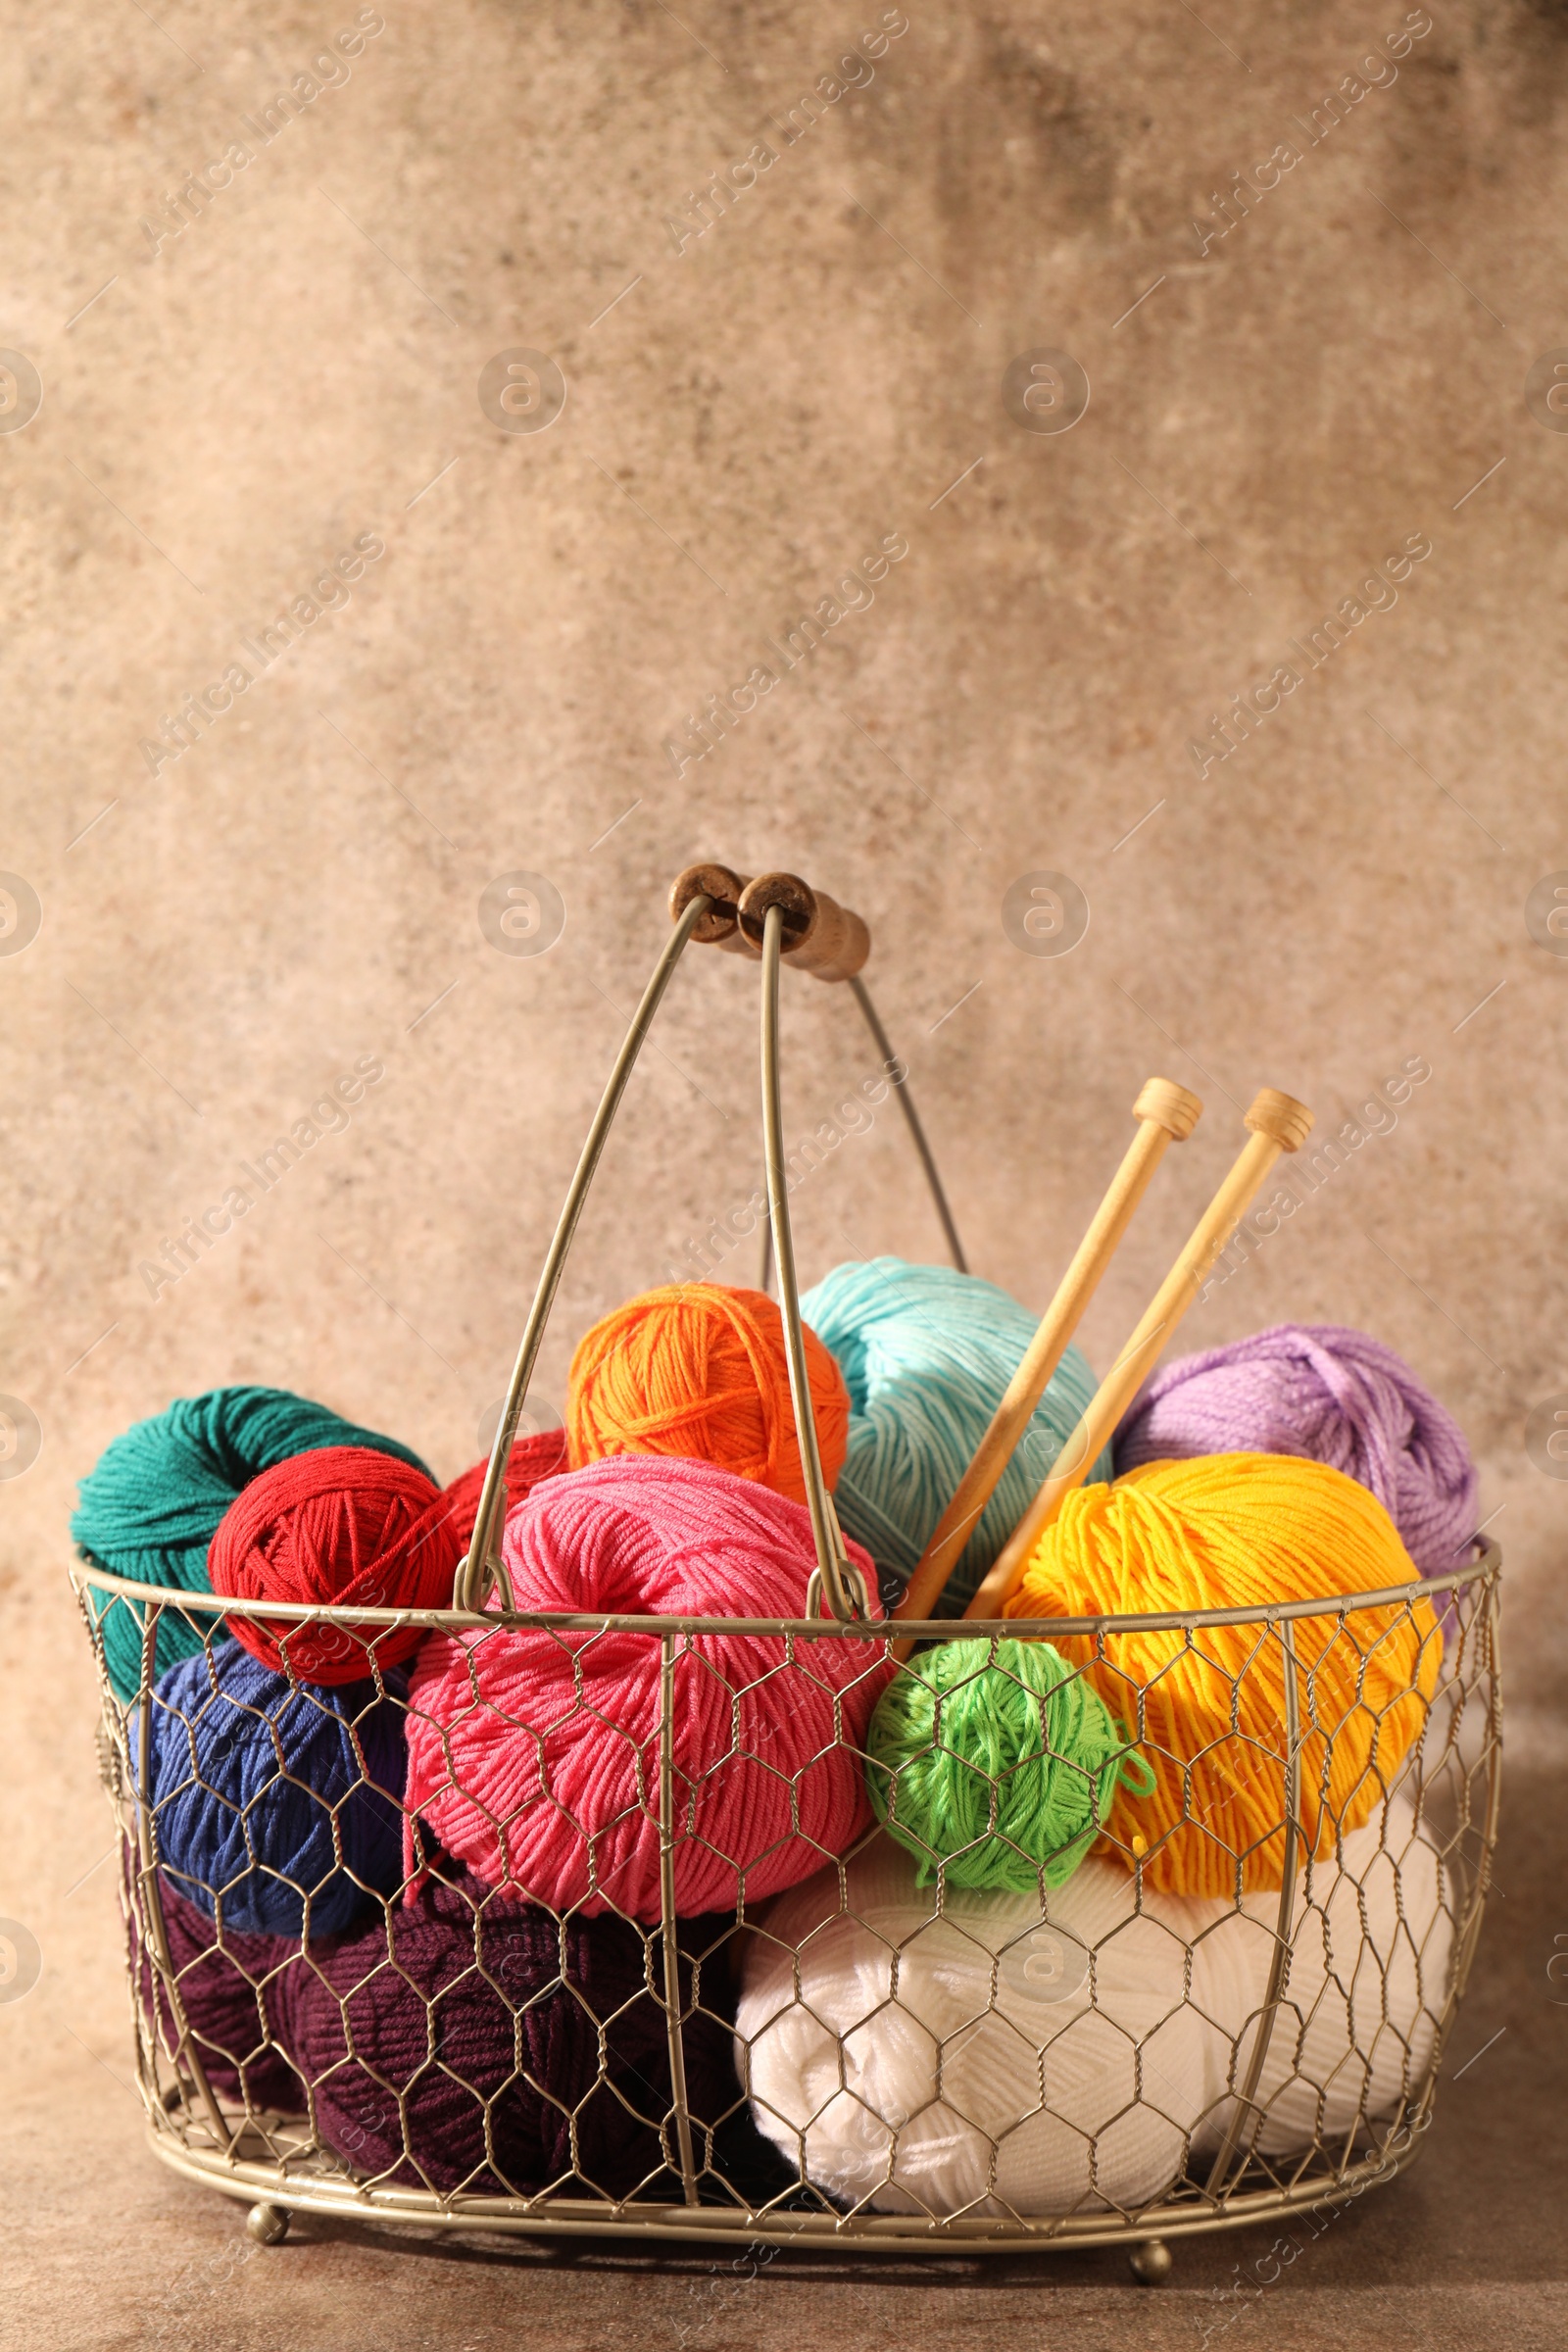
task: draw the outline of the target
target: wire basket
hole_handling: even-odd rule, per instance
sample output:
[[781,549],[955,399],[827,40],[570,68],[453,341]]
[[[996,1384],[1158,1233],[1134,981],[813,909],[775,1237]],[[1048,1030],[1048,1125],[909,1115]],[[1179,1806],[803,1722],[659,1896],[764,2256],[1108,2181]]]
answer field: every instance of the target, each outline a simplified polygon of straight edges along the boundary
[[[232,1691],[230,1632],[259,1613],[232,1600],[131,1583],[84,1561],[72,1570],[99,1663],[102,1771],[120,1827],[136,2066],[154,2150],[177,2172],[250,2203],[252,2234],[273,2243],[295,2210],[445,2229],[976,2252],[1129,2244],[1139,2277],[1164,2276],[1171,2237],[1334,2207],[1410,2163],[1432,2117],[1438,2067],[1480,1932],[1499,1804],[1498,1548],[1485,1538],[1451,1573],[1374,1592],[1176,1616],[900,1623],[906,1641],[975,1643],[974,1666],[1004,1666],[998,1643],[1035,1637],[1073,1646],[1077,1674],[1116,1661],[1129,1746],[1147,1739],[1146,1689],[1122,1664],[1129,1636],[1173,1631],[1194,1658],[1215,1628],[1247,1629],[1231,1673],[1231,1726],[1241,1737],[1251,1676],[1285,1692],[1270,1890],[1237,1850],[1230,1892],[1202,1902],[1155,1892],[1145,1858],[1095,1809],[1096,1857],[1001,1899],[973,1896],[936,1854],[925,1869],[874,1824],[844,1854],[809,1850],[799,1803],[806,1770],[871,1771],[847,1695],[906,1673],[847,1553],[820,1471],[807,1383],[780,1121],[779,971],[786,960],[852,985],[890,1074],[898,1065],[861,979],[864,926],[788,875],[754,883],[703,866],[676,884],[675,926],[613,1068],[548,1253],[495,1440],[473,1537],[447,1611],[264,1607],[285,1664],[267,1706]],[[658,1618],[518,1612],[498,1549],[505,1473],[555,1289],[609,1128],[674,963],[692,937],[760,955],[769,1219],[817,1564],[800,1619]],[[660,1693],[655,1732],[600,1715],[603,1739],[638,1743],[638,1806],[659,1855],[658,1917],[631,1917],[598,1868],[600,1830],[580,1823],[589,1893],[556,1911],[452,1868],[381,1761],[386,1736],[429,1724],[384,1648],[412,1626],[467,1635],[474,1655],[521,1631],[558,1647],[581,1710],[598,1644],[633,1644]],[[758,1899],[755,1856],[715,1852],[724,1907],[677,1915],[677,1863],[703,1832],[703,1789],[680,1759],[680,1724],[717,1638],[748,1634],[771,1645],[764,1674],[722,1684],[743,1756],[760,1689],[782,1674],[835,1691],[831,1747],[787,1779],[801,1863],[787,1891]],[[281,1868],[236,1812],[227,1861],[209,1878],[167,1860],[172,1810],[193,1793],[233,1804],[221,1761],[239,1735],[276,1750],[246,1802],[330,1748],[330,1768],[310,1788],[315,1861]],[[1390,1702],[1414,1712],[1396,1763],[1381,1770],[1375,1729],[1352,1811],[1332,1812],[1336,1749],[1373,1701],[1365,1685],[1336,1717],[1316,1670],[1330,1647],[1365,1662],[1412,1631],[1426,1665]],[[366,1650],[365,1681],[326,1691],[295,1675],[289,1646],[328,1627]],[[109,1611],[130,1609],[141,1633],[140,1687],[118,1697],[105,1661]],[[173,1618],[194,1638],[177,1697],[157,1681],[158,1630]],[[906,1085],[899,1090],[956,1264],[963,1255]],[[410,1941],[438,1913],[439,1962]],[[514,1736],[543,1743],[553,1723],[522,1720]],[[1183,1823],[1202,1826],[1196,1787],[1183,1797]]]

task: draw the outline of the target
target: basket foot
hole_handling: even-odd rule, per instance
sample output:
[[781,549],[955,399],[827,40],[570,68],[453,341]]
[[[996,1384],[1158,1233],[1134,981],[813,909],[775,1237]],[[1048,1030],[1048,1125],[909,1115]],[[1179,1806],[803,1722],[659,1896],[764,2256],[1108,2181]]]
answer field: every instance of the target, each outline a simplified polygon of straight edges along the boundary
[[280,2244],[288,2234],[291,2217],[287,2210],[267,2202],[259,2202],[250,2208],[246,2221],[247,2232],[254,2241],[266,2247]]
[[1173,2266],[1173,2257],[1167,2244],[1159,2238],[1149,2238],[1134,2247],[1129,2258],[1133,2277],[1140,2283],[1146,2285],[1163,2284],[1170,2277]]

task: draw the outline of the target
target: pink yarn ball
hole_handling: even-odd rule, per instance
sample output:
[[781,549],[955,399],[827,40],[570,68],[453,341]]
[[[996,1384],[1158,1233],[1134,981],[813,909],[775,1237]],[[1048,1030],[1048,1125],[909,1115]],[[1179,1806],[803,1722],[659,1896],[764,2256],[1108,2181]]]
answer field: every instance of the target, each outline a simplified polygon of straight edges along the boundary
[[[482,1880],[558,1910],[617,1911],[646,1924],[661,1918],[660,1815],[661,1640],[650,1635],[497,1631],[431,1635],[418,1655],[409,1700],[406,1818],[420,1817],[443,1847]],[[869,1820],[858,1751],[889,1670],[881,1641],[803,1642],[788,1662],[784,1638],[741,1634],[681,1638],[674,1672],[675,1895],[683,1916],[754,1903],[804,1879],[852,1841]],[[806,1506],[703,1460],[618,1454],[544,1483],[508,1516],[502,1549],[519,1610],[659,1616],[802,1617],[815,1554]],[[846,1546],[878,1607],[871,1557],[852,1542]]]

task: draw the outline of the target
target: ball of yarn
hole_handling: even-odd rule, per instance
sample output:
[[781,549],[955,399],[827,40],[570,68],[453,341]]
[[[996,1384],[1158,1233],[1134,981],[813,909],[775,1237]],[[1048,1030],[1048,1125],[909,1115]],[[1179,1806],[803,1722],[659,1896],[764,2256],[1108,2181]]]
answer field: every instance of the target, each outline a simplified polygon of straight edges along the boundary
[[[256,1476],[287,1458],[321,1447],[362,1446],[423,1469],[416,1456],[397,1441],[345,1420],[329,1408],[284,1391],[238,1385],[176,1400],[166,1411],[134,1425],[111,1443],[81,1486],[70,1532],[84,1557],[119,1576],[155,1586],[208,1592],[208,1544],[234,1498]],[[141,1684],[143,1627],[140,1607],[115,1598],[102,1618],[106,1664],[115,1692],[122,1701],[134,1695]],[[153,1679],[201,1647],[203,1635],[220,1621],[203,1616],[191,1622],[166,1610],[159,1623]]]
[[810,2180],[845,2203],[936,2216],[1037,2215],[1145,2204],[1181,2174],[1192,2133],[1213,2098],[1202,2025],[1184,1997],[1184,1947],[1117,1866],[1091,1859],[1043,1905],[1039,1895],[919,1890],[911,1858],[881,1837],[839,1870],[830,1868],[771,1905],[748,1947],[736,2025],[736,2059],[759,2127]]
[[228,1933],[292,1936],[332,1935],[402,1884],[405,1672],[391,1671],[382,1696],[372,1682],[323,1690],[291,1684],[234,1642],[226,1642],[179,1662],[161,1678],[150,1705],[151,1809],[158,1858],[175,1888]]
[[[169,1958],[193,2048],[214,2089],[258,2111],[303,2112],[301,2083],[284,2051],[283,2028],[288,1978],[301,1964],[301,1944],[281,1936],[224,1932],[220,1942],[214,1921],[159,1872],[159,1895]],[[179,2024],[165,1973],[154,1961],[156,1938],[151,1931],[143,1937],[140,1908],[130,1905],[130,1959],[144,2016],[172,2062],[182,2045]]]
[[917,1859],[916,1884],[929,1885],[943,1862],[949,1886],[1031,1893],[1061,1886],[1077,1869],[1107,1816],[1116,1783],[1132,1755],[1098,1691],[1047,1642],[972,1641],[942,1642],[911,1659],[882,1692],[869,1727],[867,1782],[873,1805],[890,1833]]
[[[1288,2154],[1318,2141],[1337,2154],[1419,2092],[1430,2066],[1452,1977],[1456,1889],[1407,1795],[1397,1791],[1377,1819],[1345,1837],[1337,1857],[1301,1873],[1297,1889],[1287,1973],[1252,2107],[1244,2114],[1243,2137],[1265,2155]],[[1193,1999],[1233,2037],[1223,2084],[1230,2095],[1245,2088],[1259,2033],[1277,1938],[1277,1898],[1250,1894],[1195,1940]],[[1228,2095],[1219,2100],[1199,2138],[1205,2149],[1218,2146],[1240,2102]],[[1262,2110],[1254,2141],[1250,2137],[1254,2110]]]
[[1122,1472],[1153,1461],[1207,1453],[1269,1452],[1317,1460],[1344,1472],[1373,1493],[1388,1511],[1419,1571],[1432,1576],[1457,1568],[1476,1529],[1478,1474],[1457,1422],[1395,1351],[1367,1334],[1347,1327],[1285,1325],[1174,1361],[1156,1372],[1135,1400],[1113,1441],[1116,1468]]
[[[211,1541],[208,1563],[213,1592],[250,1602],[272,1600],[349,1608],[355,1604],[426,1609],[449,1607],[461,1546],[452,1503],[422,1469],[365,1448],[331,1447],[295,1456],[257,1476],[232,1502]],[[413,1655],[427,1629],[289,1622],[235,1611],[227,1618],[228,1630],[262,1663],[312,1684],[334,1685],[366,1680],[372,1674],[372,1657],[384,1670]]]
[[[622,1919],[557,1919],[535,1906],[508,1902],[466,1876],[454,1884],[428,1883],[414,1903],[358,1934],[315,1945],[289,1991],[288,2029],[321,2140],[360,2176],[448,2191],[461,2187],[533,2196],[555,2185],[623,2196],[676,2163],[662,1957]],[[715,2123],[737,2098],[724,2026],[691,2003],[690,1970],[682,1966],[683,2051],[689,2108],[699,2127]]]
[[[410,1700],[408,1808],[478,1878],[558,1909],[617,1910],[645,1922],[661,1917],[660,1756],[661,1641],[647,1634],[497,1629],[456,1635],[432,1633],[417,1657]],[[800,1642],[789,1658],[784,1638],[741,1633],[681,1638],[673,1671],[674,1871],[677,1905],[684,1914],[733,1908],[796,1882],[852,1839],[868,1816],[857,1750],[886,1674],[882,1642],[840,1639]],[[801,1618],[815,1555],[806,1507],[703,1461],[626,1454],[545,1482],[509,1516],[502,1549],[519,1611]],[[851,1544],[850,1555],[869,1578],[870,1562]]]
[[[702,1283],[673,1285],[650,1291],[606,1315],[585,1335],[574,1352],[568,1378],[566,1427],[572,1466],[618,1453],[655,1453],[698,1457],[804,1502],[806,1491],[791,1397],[780,1307],[762,1292]],[[832,1488],[842,1468],[849,1426],[849,1400],[838,1365],[815,1332],[805,1331],[807,1366],[824,1478]]]
[[[1054,1617],[1248,1607],[1411,1584],[1415,1571],[1384,1507],[1358,1483],[1319,1463],[1264,1454],[1233,1454],[1155,1464],[1068,1495],[1058,1520],[1043,1536],[1006,1609],[1012,1617]],[[1149,1886],[1187,1895],[1233,1895],[1239,1887],[1279,1886],[1283,1866],[1287,1718],[1284,1652],[1278,1636],[1256,1622],[1201,1629],[1053,1637],[1054,1645],[1083,1672],[1139,1744],[1155,1777],[1152,1792],[1141,1795],[1124,1781],[1111,1803],[1108,1836]],[[1300,1725],[1300,1818],[1309,1848],[1320,1856],[1371,1815],[1423,1728],[1440,1670],[1442,1643],[1430,1602],[1415,1601],[1293,1621]]]
[[[892,1592],[907,1581],[1036,1330],[1037,1318],[995,1284],[943,1267],[915,1265],[887,1256],[839,1266],[802,1299],[802,1310],[838,1359],[852,1402],[848,1446],[835,1498],[842,1524],[871,1552]],[[1082,1354],[1070,1345],[954,1570],[943,1612],[958,1616],[1047,1475],[1095,1389],[1094,1378]],[[1089,1475],[1110,1476],[1108,1449]]]
[[[536,1432],[514,1443],[503,1476],[508,1509],[522,1499],[544,1479],[567,1469],[565,1430],[557,1428]],[[455,1479],[444,1492],[460,1554],[466,1551],[471,1541],[489,1460],[488,1454]]]

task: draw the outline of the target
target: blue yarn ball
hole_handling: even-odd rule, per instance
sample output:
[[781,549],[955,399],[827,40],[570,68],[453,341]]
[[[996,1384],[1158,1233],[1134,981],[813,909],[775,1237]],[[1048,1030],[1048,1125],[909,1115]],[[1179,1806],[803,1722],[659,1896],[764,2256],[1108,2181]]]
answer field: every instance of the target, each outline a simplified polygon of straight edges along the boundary
[[[381,1896],[396,1894],[404,1879],[402,1799],[407,1770],[404,1705],[409,1686],[406,1669],[384,1675],[385,1697],[370,1681],[325,1688],[294,1685],[230,1640],[178,1662],[160,1679],[152,1700],[150,1788],[159,1861],[172,1884],[224,1930],[296,1937],[339,1934]],[[140,1717],[128,1722],[132,1763],[140,1780]]]
[[[839,1266],[801,1299],[802,1315],[839,1360],[852,1404],[847,1459],[834,1495],[841,1523],[873,1554],[890,1603],[908,1580],[1037,1328],[1037,1317],[998,1286],[974,1276],[884,1256]],[[938,1614],[958,1617],[1049,1472],[1097,1386],[1085,1357],[1070,1344],[953,1573]],[[1090,1481],[1111,1479],[1109,1447],[1089,1470]]]
[[[396,1440],[348,1421],[325,1406],[281,1390],[233,1385],[172,1402],[164,1412],[135,1424],[112,1442],[80,1486],[70,1531],[84,1557],[120,1576],[151,1585],[208,1593],[207,1551],[212,1537],[235,1496],[261,1473],[302,1452],[343,1446],[368,1447],[425,1469],[415,1453]],[[99,1597],[106,1662],[113,1689],[122,1701],[135,1696],[142,1679],[143,1613],[136,1603]],[[220,1617],[165,1611],[159,1622],[154,1677],[201,1648],[205,1636],[221,1628]]]

